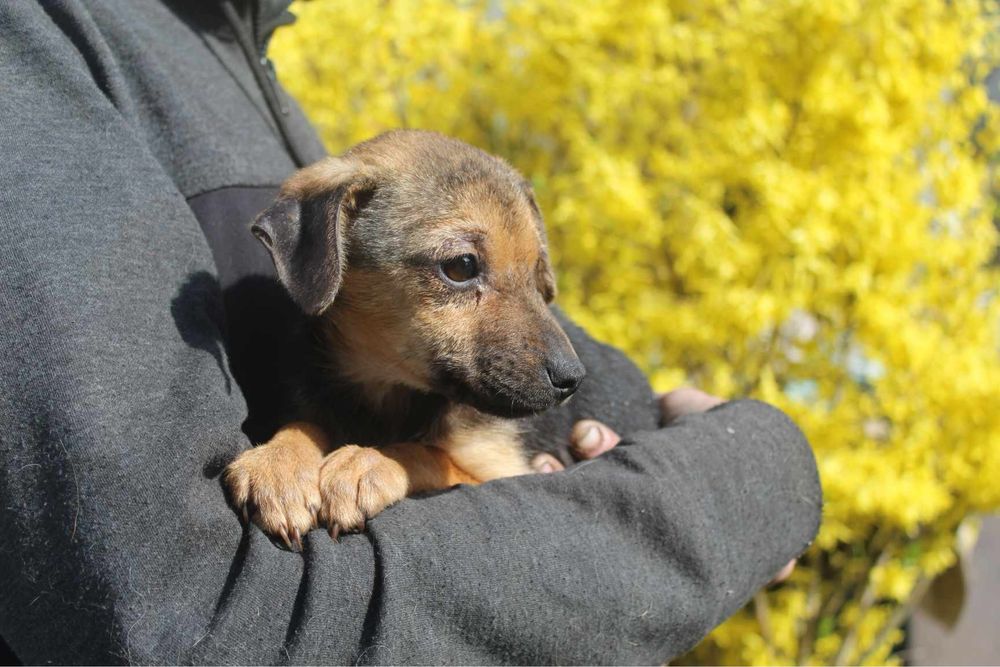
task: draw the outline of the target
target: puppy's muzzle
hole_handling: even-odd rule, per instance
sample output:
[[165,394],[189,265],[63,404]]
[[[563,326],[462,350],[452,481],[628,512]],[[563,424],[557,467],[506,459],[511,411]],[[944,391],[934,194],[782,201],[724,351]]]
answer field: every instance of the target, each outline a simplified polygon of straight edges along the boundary
[[575,393],[584,379],[586,371],[562,330],[554,326],[542,339],[537,339],[527,355],[520,355],[515,352],[521,349],[520,341],[484,348],[485,353],[479,359],[475,373],[464,380],[457,374],[452,375],[450,395],[463,402],[471,404],[483,411],[503,417],[519,417],[538,413],[563,403]]

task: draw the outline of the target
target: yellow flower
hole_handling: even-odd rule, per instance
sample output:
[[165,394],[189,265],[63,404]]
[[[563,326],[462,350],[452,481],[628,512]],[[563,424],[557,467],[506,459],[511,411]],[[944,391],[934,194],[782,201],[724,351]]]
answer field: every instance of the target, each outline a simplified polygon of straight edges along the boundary
[[376,4],[339,0],[315,0],[294,6],[301,21],[277,34],[272,45],[280,77],[305,107],[334,153],[385,129],[402,126],[436,129],[502,155],[529,177],[546,216],[565,309],[593,334],[625,349],[662,391],[687,381],[724,396],[756,396],[780,406],[800,424],[816,451],[826,495],[824,524],[792,581],[766,595],[769,625],[763,629],[753,609],[744,610],[717,629],[687,660],[727,664],[828,663],[840,658],[873,664],[894,663],[894,611],[924,581],[952,563],[956,528],[967,514],[1000,508],[1000,272],[990,261],[999,239],[992,221],[999,173],[989,165],[1000,146],[1000,111],[988,106],[983,79],[1000,61],[1000,10],[988,0],[701,0],[388,0]]

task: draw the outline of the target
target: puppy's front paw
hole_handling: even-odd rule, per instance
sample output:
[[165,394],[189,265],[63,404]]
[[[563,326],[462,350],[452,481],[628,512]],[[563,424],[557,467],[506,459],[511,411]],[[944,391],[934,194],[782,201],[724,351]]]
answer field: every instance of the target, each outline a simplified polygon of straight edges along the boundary
[[332,537],[336,538],[340,531],[354,531],[363,529],[366,520],[374,516],[390,505],[404,498],[409,491],[409,482],[407,473],[404,467],[375,448],[348,445],[338,449],[327,456],[320,472],[320,487],[321,503],[320,518],[328,528]]
[[242,512],[245,521],[249,517],[269,536],[280,539],[289,549],[302,550],[301,536],[316,526],[320,500],[318,480],[322,455],[289,447],[287,442],[273,442],[245,451],[224,470],[223,479],[235,507]]

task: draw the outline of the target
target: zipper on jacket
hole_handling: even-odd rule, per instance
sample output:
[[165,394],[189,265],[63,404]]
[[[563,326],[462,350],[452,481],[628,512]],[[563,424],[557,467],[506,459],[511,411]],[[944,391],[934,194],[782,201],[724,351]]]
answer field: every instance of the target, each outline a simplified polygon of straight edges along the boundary
[[284,116],[290,114],[290,109],[287,103],[280,93],[277,81],[276,69],[272,60],[267,56],[265,51],[262,49],[259,61],[266,73],[273,93],[278,102],[280,114]]
[[248,19],[241,17],[233,0],[223,0],[221,7],[224,15],[245,57],[264,98],[284,145],[298,166],[305,166],[311,161],[299,148],[293,138],[286,119],[290,111],[288,104],[283,100],[280,94],[273,62],[267,57],[262,36],[258,35],[258,28],[256,18],[256,3],[250,8],[250,15]]

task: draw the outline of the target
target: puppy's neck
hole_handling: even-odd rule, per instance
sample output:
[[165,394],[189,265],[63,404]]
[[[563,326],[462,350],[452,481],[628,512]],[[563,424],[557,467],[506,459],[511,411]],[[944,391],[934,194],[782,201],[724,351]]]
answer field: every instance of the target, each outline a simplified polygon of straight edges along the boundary
[[336,303],[324,314],[321,324],[321,344],[334,372],[341,377],[358,385],[375,406],[379,404],[388,396],[397,393],[401,387],[420,392],[431,392],[430,388],[423,379],[419,361],[405,348],[406,342],[395,335],[395,327],[379,322],[367,313],[360,313],[348,303],[349,299],[342,299],[340,303]]
[[370,337],[358,336],[358,331],[329,314],[321,321],[318,334],[318,346],[323,359],[323,371],[331,385],[338,388],[337,395],[350,410],[357,409],[367,420],[380,426],[386,437],[408,438],[429,432],[442,416],[447,400],[434,394],[414,379],[411,370],[393,361],[394,354],[385,346],[391,344],[374,331]]
[[415,404],[423,402],[420,399],[423,395],[407,387],[401,385],[371,384],[356,384],[360,397],[365,407],[377,416],[389,420],[395,416],[409,414],[414,410]]

